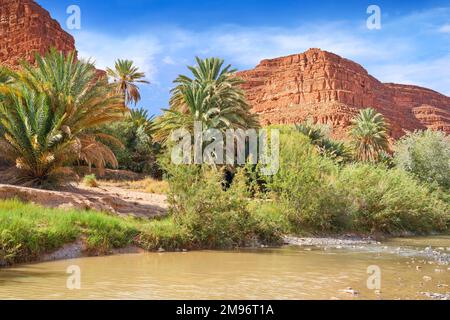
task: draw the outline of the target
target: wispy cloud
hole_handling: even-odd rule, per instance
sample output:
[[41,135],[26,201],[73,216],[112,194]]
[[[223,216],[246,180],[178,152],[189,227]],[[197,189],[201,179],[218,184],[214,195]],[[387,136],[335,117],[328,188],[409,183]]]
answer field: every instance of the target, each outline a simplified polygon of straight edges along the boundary
[[403,64],[401,63],[387,64],[379,67],[375,72],[375,74],[381,81],[408,84],[412,84],[427,87],[433,89],[450,96],[450,76],[448,76],[448,70],[450,70],[450,54],[445,56],[431,61],[424,61],[420,62]]
[[143,34],[135,35],[125,38],[119,38],[112,35],[96,32],[81,31],[76,36],[77,48],[79,51],[79,56],[83,58],[89,58],[95,60],[97,67],[103,69],[113,66],[116,59],[131,59],[144,71],[150,80],[155,81],[158,69],[158,65],[155,60],[156,55],[161,52],[162,47],[158,38]]
[[440,32],[445,33],[450,33],[450,24],[446,24],[442,26],[439,30]]

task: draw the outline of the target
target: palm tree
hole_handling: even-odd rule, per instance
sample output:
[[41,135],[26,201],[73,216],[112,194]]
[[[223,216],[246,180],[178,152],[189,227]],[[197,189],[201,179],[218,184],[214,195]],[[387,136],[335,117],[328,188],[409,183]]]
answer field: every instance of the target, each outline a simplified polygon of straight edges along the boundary
[[143,131],[149,136],[153,134],[154,130],[154,123],[155,117],[154,115],[150,116],[148,112],[148,111],[143,108],[139,108],[137,109],[131,109],[130,114],[130,120],[133,124],[134,129],[135,128],[142,128]]
[[318,144],[325,137],[325,133],[322,127],[315,125],[308,121],[303,123],[295,125],[296,130],[309,138],[314,145]]
[[358,116],[352,120],[352,124],[350,128],[350,135],[353,140],[353,143],[356,159],[360,161],[369,162],[375,162],[379,160],[381,154],[388,151],[388,127],[383,116],[371,108],[361,110]]
[[26,63],[22,65],[22,70],[13,74],[15,84],[9,85],[0,84],[0,91],[3,95],[0,101],[0,150],[11,162],[14,166],[10,171],[10,182],[28,186],[49,187],[59,183],[72,181],[76,176],[71,168],[74,161],[83,160],[101,169],[107,164],[118,166],[114,153],[99,140],[115,139],[98,131],[100,126],[122,119],[127,111],[120,96],[114,93],[106,78],[98,78],[93,64],[75,59],[74,52],[67,55],[52,50],[44,58],[36,54],[36,66]]
[[339,163],[348,162],[351,158],[351,154],[347,145],[343,142],[339,141],[335,141],[329,138],[327,132],[323,126],[311,124],[310,122],[304,122],[295,126],[297,131],[303,134],[308,137],[321,155],[328,158],[332,159]]
[[0,66],[0,84],[10,84],[13,82],[13,78],[11,76],[11,71],[4,67]]
[[170,100],[170,109],[166,110],[164,115],[158,121],[158,132],[155,137],[163,141],[169,136],[171,131],[180,128],[192,129],[195,121],[201,121],[205,128],[215,128],[223,131],[229,128],[238,129],[256,128],[259,127],[257,116],[250,111],[250,106],[246,101],[244,93],[240,87],[243,81],[234,75],[236,70],[231,69],[231,65],[223,67],[224,61],[217,58],[202,59],[196,57],[197,65],[194,67],[188,67],[194,77],[190,78],[184,75],[180,75],[174,82],[176,86],[172,91],[172,96]]
[[107,73],[109,77],[113,78],[116,88],[117,92],[121,94],[126,104],[128,105],[131,103],[138,104],[136,103],[140,101],[141,97],[138,85],[136,84],[141,83],[148,84],[149,82],[145,80],[145,74],[139,71],[138,67],[134,66],[134,62],[130,60],[126,60],[118,59],[115,63],[115,69],[107,68]]

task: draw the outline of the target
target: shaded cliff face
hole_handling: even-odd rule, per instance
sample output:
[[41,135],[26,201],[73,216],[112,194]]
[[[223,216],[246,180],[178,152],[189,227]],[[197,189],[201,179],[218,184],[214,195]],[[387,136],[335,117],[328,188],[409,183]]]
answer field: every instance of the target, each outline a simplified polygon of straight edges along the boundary
[[361,108],[373,107],[384,115],[391,125],[391,135],[395,138],[401,137],[406,130],[410,131],[429,128],[450,133],[450,98],[431,90],[414,86],[391,84],[384,84],[368,74],[366,70],[358,64],[334,54],[318,49],[311,49],[304,53],[268,60],[264,60],[253,70],[239,72],[238,76],[246,80],[243,88],[254,111],[258,114],[263,125],[274,124],[293,124],[301,122],[309,118],[318,123],[329,124],[334,128],[333,133],[334,137],[345,137],[350,121]]
[[58,51],[69,52],[75,50],[75,45],[74,38],[63,30],[58,22],[52,19],[49,13],[33,0],[0,0],[0,63],[15,67],[23,58],[33,63],[35,51],[43,54],[47,52],[51,47],[55,47]]

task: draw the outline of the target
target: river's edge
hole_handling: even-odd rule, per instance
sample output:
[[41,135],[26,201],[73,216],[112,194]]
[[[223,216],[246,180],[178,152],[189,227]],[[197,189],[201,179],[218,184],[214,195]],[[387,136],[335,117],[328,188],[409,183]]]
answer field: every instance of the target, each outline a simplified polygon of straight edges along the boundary
[[[135,245],[131,245],[123,248],[114,249],[109,252],[93,252],[87,250],[85,242],[80,239],[75,242],[67,244],[55,251],[43,254],[37,258],[24,262],[11,265],[4,265],[0,262],[0,269],[16,267],[22,265],[73,259],[91,257],[111,256],[115,255],[145,253],[179,252],[188,250],[166,250],[162,248],[158,250],[147,250]],[[381,245],[382,243],[372,236],[351,235],[314,237],[305,237],[290,235],[285,235],[281,243],[267,246],[258,244],[235,249],[251,249],[274,248],[281,248],[286,246],[315,247],[340,248],[370,245]],[[399,236],[389,236],[383,235],[382,239],[386,240]],[[203,249],[201,249],[188,251],[198,251]]]
[[[109,252],[93,252],[88,250],[84,239],[80,239],[75,242],[66,244],[55,251],[49,253],[45,253],[34,259],[10,265],[3,264],[0,260],[0,268],[7,268],[16,267],[21,265],[54,261],[75,259],[79,258],[109,256],[123,254],[174,252],[187,251],[189,250],[165,250],[163,247],[158,250],[147,250],[135,245],[130,245],[123,248],[114,249]],[[280,248],[284,246],[314,246],[323,247],[327,246],[331,247],[376,244],[380,243],[368,236],[350,236],[346,235],[333,237],[301,237],[290,235],[283,236],[283,241],[278,244],[274,244],[267,246],[256,243],[239,249]],[[201,249],[188,251],[197,251]]]
[[[346,235],[326,236],[309,236],[309,237],[290,235],[286,235],[282,237],[282,242],[271,245],[262,245],[257,243],[244,247],[233,249],[246,249],[251,250],[273,248],[280,248],[288,246],[325,248],[334,249],[357,248],[362,248],[366,246],[383,246],[383,242],[391,239],[407,237],[412,238],[419,238],[424,235],[399,234],[395,235],[362,235],[344,234]],[[132,245],[122,248],[113,249],[108,252],[93,252],[88,250],[84,239],[80,239],[75,242],[67,244],[53,252],[43,254],[35,259],[31,259],[27,261],[8,265],[0,263],[0,269],[17,267],[22,265],[65,260],[81,258],[94,257],[110,256],[128,254],[151,253],[176,252],[201,251],[202,249],[183,250],[179,249],[173,250],[166,250],[163,248],[156,250],[146,250],[136,245]],[[424,250],[430,258],[435,251]],[[449,236],[446,234],[434,234],[438,236]],[[449,254],[446,258],[450,258]]]

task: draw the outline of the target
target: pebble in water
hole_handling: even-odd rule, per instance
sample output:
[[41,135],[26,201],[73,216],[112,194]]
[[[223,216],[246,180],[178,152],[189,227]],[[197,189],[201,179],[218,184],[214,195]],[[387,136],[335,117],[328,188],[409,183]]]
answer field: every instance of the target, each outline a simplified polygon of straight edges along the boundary
[[439,300],[449,300],[450,298],[450,293],[444,294],[436,293],[426,292],[422,292],[419,294],[421,294],[428,297],[429,298]]
[[350,287],[348,288],[340,291],[344,293],[351,294],[353,296],[358,296],[359,294],[359,292],[355,290]]

